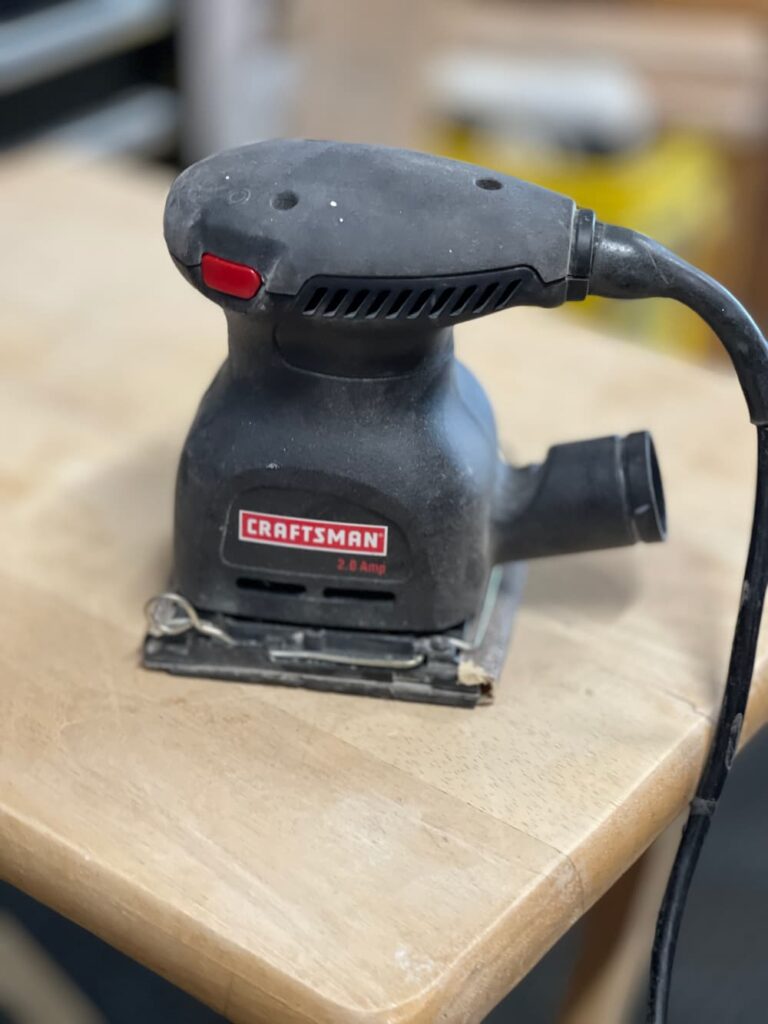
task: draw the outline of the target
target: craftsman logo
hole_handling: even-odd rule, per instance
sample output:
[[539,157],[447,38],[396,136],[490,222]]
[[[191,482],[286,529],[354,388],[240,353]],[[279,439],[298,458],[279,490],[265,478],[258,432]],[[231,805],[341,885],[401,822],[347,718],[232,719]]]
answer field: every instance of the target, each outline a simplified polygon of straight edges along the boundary
[[388,527],[366,524],[354,524],[276,515],[244,510],[239,511],[239,537],[241,541],[284,547],[339,553],[364,554],[371,556],[387,556]]

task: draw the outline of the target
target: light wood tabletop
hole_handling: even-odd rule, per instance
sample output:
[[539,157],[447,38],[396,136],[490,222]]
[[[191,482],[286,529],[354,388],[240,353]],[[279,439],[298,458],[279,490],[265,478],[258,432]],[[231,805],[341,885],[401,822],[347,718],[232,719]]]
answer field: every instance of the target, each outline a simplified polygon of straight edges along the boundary
[[[551,442],[652,428],[667,484],[670,542],[533,564],[496,703],[471,711],[149,674],[138,667],[143,601],[162,587],[169,564],[173,476],[180,445],[195,406],[225,351],[224,318],[181,280],[166,253],[160,229],[167,175],[125,166],[85,166],[67,156],[33,152],[0,165],[0,219],[4,227],[0,294],[0,875],[161,973],[239,1024],[477,1023],[685,807],[701,764],[724,674],[751,512],[754,442],[734,380],[589,332],[559,312],[514,310],[460,329],[460,352],[490,391],[506,450],[521,460],[540,457]],[[757,680],[746,732],[753,732],[768,716],[768,675]]]

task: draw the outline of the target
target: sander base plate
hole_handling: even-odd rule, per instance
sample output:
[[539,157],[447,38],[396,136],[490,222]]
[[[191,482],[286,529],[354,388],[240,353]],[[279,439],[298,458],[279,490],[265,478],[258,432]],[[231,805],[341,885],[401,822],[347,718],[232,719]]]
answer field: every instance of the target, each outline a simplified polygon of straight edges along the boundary
[[179,595],[165,594],[148,604],[150,628],[143,645],[142,664],[146,668],[184,676],[206,677],[237,682],[282,685],[385,698],[467,707],[492,701],[508,648],[514,616],[523,588],[524,564],[508,563],[493,570],[482,607],[474,619],[457,628],[434,634],[381,633],[313,627],[238,619],[222,614],[211,614],[204,620],[195,611],[184,621],[175,616],[172,629],[167,628],[168,618],[158,614],[162,602],[177,601],[177,606],[190,607]]

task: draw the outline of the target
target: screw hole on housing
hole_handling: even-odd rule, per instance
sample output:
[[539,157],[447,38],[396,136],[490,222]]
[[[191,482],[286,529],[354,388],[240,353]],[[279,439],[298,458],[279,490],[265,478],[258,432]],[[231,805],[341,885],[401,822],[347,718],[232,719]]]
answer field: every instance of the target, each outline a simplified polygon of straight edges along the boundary
[[475,181],[476,186],[484,190],[492,191],[501,189],[504,185],[499,180],[492,178],[480,178]]
[[299,200],[298,196],[294,191],[287,190],[276,194],[272,199],[271,204],[275,209],[282,210],[290,209],[296,206]]

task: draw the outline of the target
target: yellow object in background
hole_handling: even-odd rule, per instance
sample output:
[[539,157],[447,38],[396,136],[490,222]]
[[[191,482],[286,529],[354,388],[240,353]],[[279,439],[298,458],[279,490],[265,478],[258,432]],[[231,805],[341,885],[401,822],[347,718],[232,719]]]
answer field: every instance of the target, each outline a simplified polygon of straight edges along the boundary
[[[651,143],[621,152],[595,154],[536,147],[505,139],[474,127],[448,126],[436,138],[436,151],[531,180],[574,198],[582,206],[593,208],[600,220],[625,225],[653,236],[687,259],[718,275],[718,256],[722,250],[729,199],[728,167],[712,143],[701,137],[671,133],[659,137]],[[712,339],[706,327],[683,307],[664,301],[613,303],[589,299],[583,304],[569,304],[567,309],[659,348],[702,359],[712,355]]]

